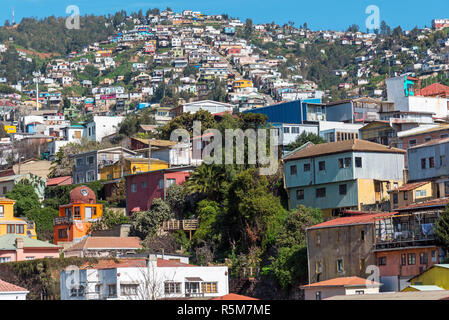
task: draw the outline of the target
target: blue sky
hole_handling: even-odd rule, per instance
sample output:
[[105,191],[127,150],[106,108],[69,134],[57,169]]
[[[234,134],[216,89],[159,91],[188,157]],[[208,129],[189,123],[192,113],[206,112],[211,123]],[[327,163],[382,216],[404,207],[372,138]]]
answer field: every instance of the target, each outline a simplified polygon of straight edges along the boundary
[[51,15],[60,16],[67,16],[66,7],[70,5],[78,5],[81,15],[88,14],[102,14],[113,13],[122,9],[131,12],[141,9],[156,8],[164,9],[168,6],[177,12],[187,9],[197,10],[207,14],[218,14],[225,13],[243,20],[249,17],[256,23],[270,22],[274,21],[280,25],[292,20],[298,26],[306,22],[311,29],[345,30],[350,24],[357,24],[365,31],[365,21],[368,16],[365,11],[368,5],[377,5],[380,10],[380,20],[385,20],[392,28],[400,25],[404,29],[411,29],[416,25],[420,27],[430,26],[432,18],[449,18],[449,0],[443,0],[349,0],[245,0],[229,0],[225,1],[217,0],[176,0],[160,1],[130,0],[126,1],[120,0],[1,0],[0,22],[1,26],[6,19],[12,20],[12,7],[15,7],[16,23],[24,17],[36,17],[40,18]]

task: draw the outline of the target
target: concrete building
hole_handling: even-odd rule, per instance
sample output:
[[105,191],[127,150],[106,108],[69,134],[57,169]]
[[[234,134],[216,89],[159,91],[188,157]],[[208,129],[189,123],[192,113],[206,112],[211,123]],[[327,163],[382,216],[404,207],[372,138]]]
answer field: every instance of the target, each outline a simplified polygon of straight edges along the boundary
[[86,128],[87,132],[86,132],[88,140],[94,141],[101,142],[103,138],[109,135],[116,133],[119,129],[120,123],[124,120],[124,116],[94,116],[92,121],[86,124]]
[[26,297],[29,292],[28,290],[24,288],[7,282],[0,279],[0,300],[26,300]]

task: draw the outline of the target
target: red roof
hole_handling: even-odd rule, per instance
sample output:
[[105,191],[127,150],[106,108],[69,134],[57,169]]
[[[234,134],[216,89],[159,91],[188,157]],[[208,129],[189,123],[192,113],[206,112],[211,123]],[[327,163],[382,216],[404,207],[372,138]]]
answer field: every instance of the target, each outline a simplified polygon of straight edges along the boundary
[[86,237],[86,238],[72,246],[66,249],[65,252],[68,252],[76,250],[93,249],[138,249],[142,248],[140,238],[136,237]]
[[28,290],[24,288],[18,286],[7,282],[0,279],[0,292],[23,292],[23,291],[27,292]]
[[435,206],[439,206],[443,207],[447,205],[449,202],[449,198],[437,198],[439,199],[435,199],[422,202],[418,203],[415,203],[408,206],[401,207],[395,210],[406,210],[422,208]]
[[449,86],[446,86],[438,83],[434,83],[422,89],[417,92],[416,93],[417,96],[436,96],[445,97],[449,96]]
[[52,178],[47,180],[46,185],[49,186],[67,185],[72,184],[73,181],[72,176],[64,176],[62,177]]
[[195,265],[188,264],[180,262],[176,260],[157,259],[157,267],[195,267]]
[[135,267],[145,267],[147,266],[146,259],[118,259],[114,260],[110,259],[105,259],[103,260],[99,260],[97,264],[92,264],[86,263],[81,266],[81,269],[88,269],[92,268],[97,269],[110,269],[114,268]]
[[321,228],[339,226],[343,225],[366,224],[373,223],[377,218],[389,216],[396,214],[397,212],[379,212],[377,213],[357,215],[348,217],[343,217],[330,220],[310,227],[307,229],[317,229]]
[[376,285],[381,285],[381,284],[373,281],[354,276],[352,277],[344,277],[336,278],[302,286],[302,288],[320,287],[325,286],[344,286],[342,287],[351,286],[355,286]]
[[396,189],[390,190],[391,191],[410,191],[420,187],[426,184],[430,183],[430,181],[424,181],[422,182],[410,183],[402,186]]
[[220,297],[213,298],[210,300],[260,300],[258,299],[242,295],[231,293]]

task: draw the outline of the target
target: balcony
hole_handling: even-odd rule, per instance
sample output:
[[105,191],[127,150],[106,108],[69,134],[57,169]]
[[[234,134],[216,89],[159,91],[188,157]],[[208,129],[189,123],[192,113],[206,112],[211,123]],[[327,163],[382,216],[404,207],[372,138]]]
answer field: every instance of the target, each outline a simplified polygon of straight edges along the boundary
[[198,219],[181,220],[171,219],[173,220],[164,221],[163,224],[163,230],[165,231],[180,230],[188,230],[186,231],[195,230],[198,228]]
[[71,224],[72,224],[75,222],[94,222],[98,220],[98,218],[94,219],[86,219],[82,220],[81,217],[69,217],[65,216],[63,217],[58,217],[54,219],[54,225]]
[[435,224],[438,218],[438,212],[425,212],[427,213],[408,214],[389,217],[376,220],[375,225],[375,249],[382,249],[406,247],[430,245],[435,244],[436,236],[434,233]]

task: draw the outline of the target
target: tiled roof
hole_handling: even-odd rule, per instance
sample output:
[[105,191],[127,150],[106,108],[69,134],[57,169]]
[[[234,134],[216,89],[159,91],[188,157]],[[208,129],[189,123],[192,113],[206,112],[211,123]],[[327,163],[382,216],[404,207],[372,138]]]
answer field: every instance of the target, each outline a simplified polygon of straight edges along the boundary
[[231,293],[220,297],[213,298],[210,300],[260,300],[258,299],[242,295]]
[[339,226],[346,225],[363,224],[367,224],[372,223],[378,218],[390,216],[395,214],[398,212],[381,212],[379,213],[365,214],[347,217],[343,217],[334,219],[315,225],[306,229],[317,229],[321,228]]
[[430,181],[424,181],[422,182],[410,183],[402,186],[396,189],[389,190],[392,191],[401,191],[399,192],[406,191],[410,191],[420,187],[426,184],[430,183]]
[[28,292],[28,290],[19,286],[9,283],[0,279],[0,292]]
[[411,132],[408,134],[402,135],[401,138],[405,137],[409,137],[413,136],[420,135],[428,133],[441,131],[444,130],[449,130],[449,125],[445,124],[444,124],[439,125],[439,126],[431,128],[425,128],[419,131],[415,131]]
[[16,250],[16,247],[15,242],[17,238],[19,238],[23,239],[23,247],[26,248],[39,248],[58,249],[62,247],[47,242],[33,239],[32,238],[16,234],[5,234],[7,235],[0,236],[0,250]]
[[373,281],[354,276],[352,277],[344,277],[336,278],[319,282],[307,285],[301,286],[304,288],[318,287],[327,286],[341,286],[345,287],[348,286],[358,286],[373,285],[380,286],[381,284]]
[[434,83],[418,91],[415,95],[420,96],[440,96],[444,97],[449,96],[449,87],[438,83]]
[[391,148],[387,146],[364,140],[355,139],[353,140],[349,140],[327,143],[312,145],[300,150],[283,159],[286,161],[297,159],[306,158],[325,155],[353,151],[369,152],[392,153],[399,153],[403,154],[407,152],[401,149],[395,148]]
[[441,139],[434,139],[428,142],[411,147],[408,148],[410,149],[416,149],[433,145],[435,145],[449,142],[449,138],[443,138]]
[[98,261],[98,263],[94,264],[86,263],[84,264],[79,268],[84,269],[110,269],[114,268],[137,267],[145,267],[147,266],[146,259],[103,259]]
[[195,265],[188,264],[184,263],[174,260],[157,259],[157,267],[195,267]]
[[439,206],[443,207],[447,205],[449,202],[449,198],[438,198],[440,199],[435,199],[422,202],[418,203],[411,204],[411,205],[398,208],[395,210],[401,211],[406,210],[423,208],[435,206]]
[[67,185],[72,184],[73,180],[72,176],[65,176],[61,177],[53,178],[47,180],[46,185],[48,186],[63,185]]
[[151,146],[154,147],[167,147],[176,145],[178,143],[175,141],[166,140],[152,139],[145,139],[134,137],[131,138],[147,145],[151,140]]
[[68,252],[77,250],[90,249],[138,249],[142,248],[139,237],[86,237],[86,238],[63,251]]

